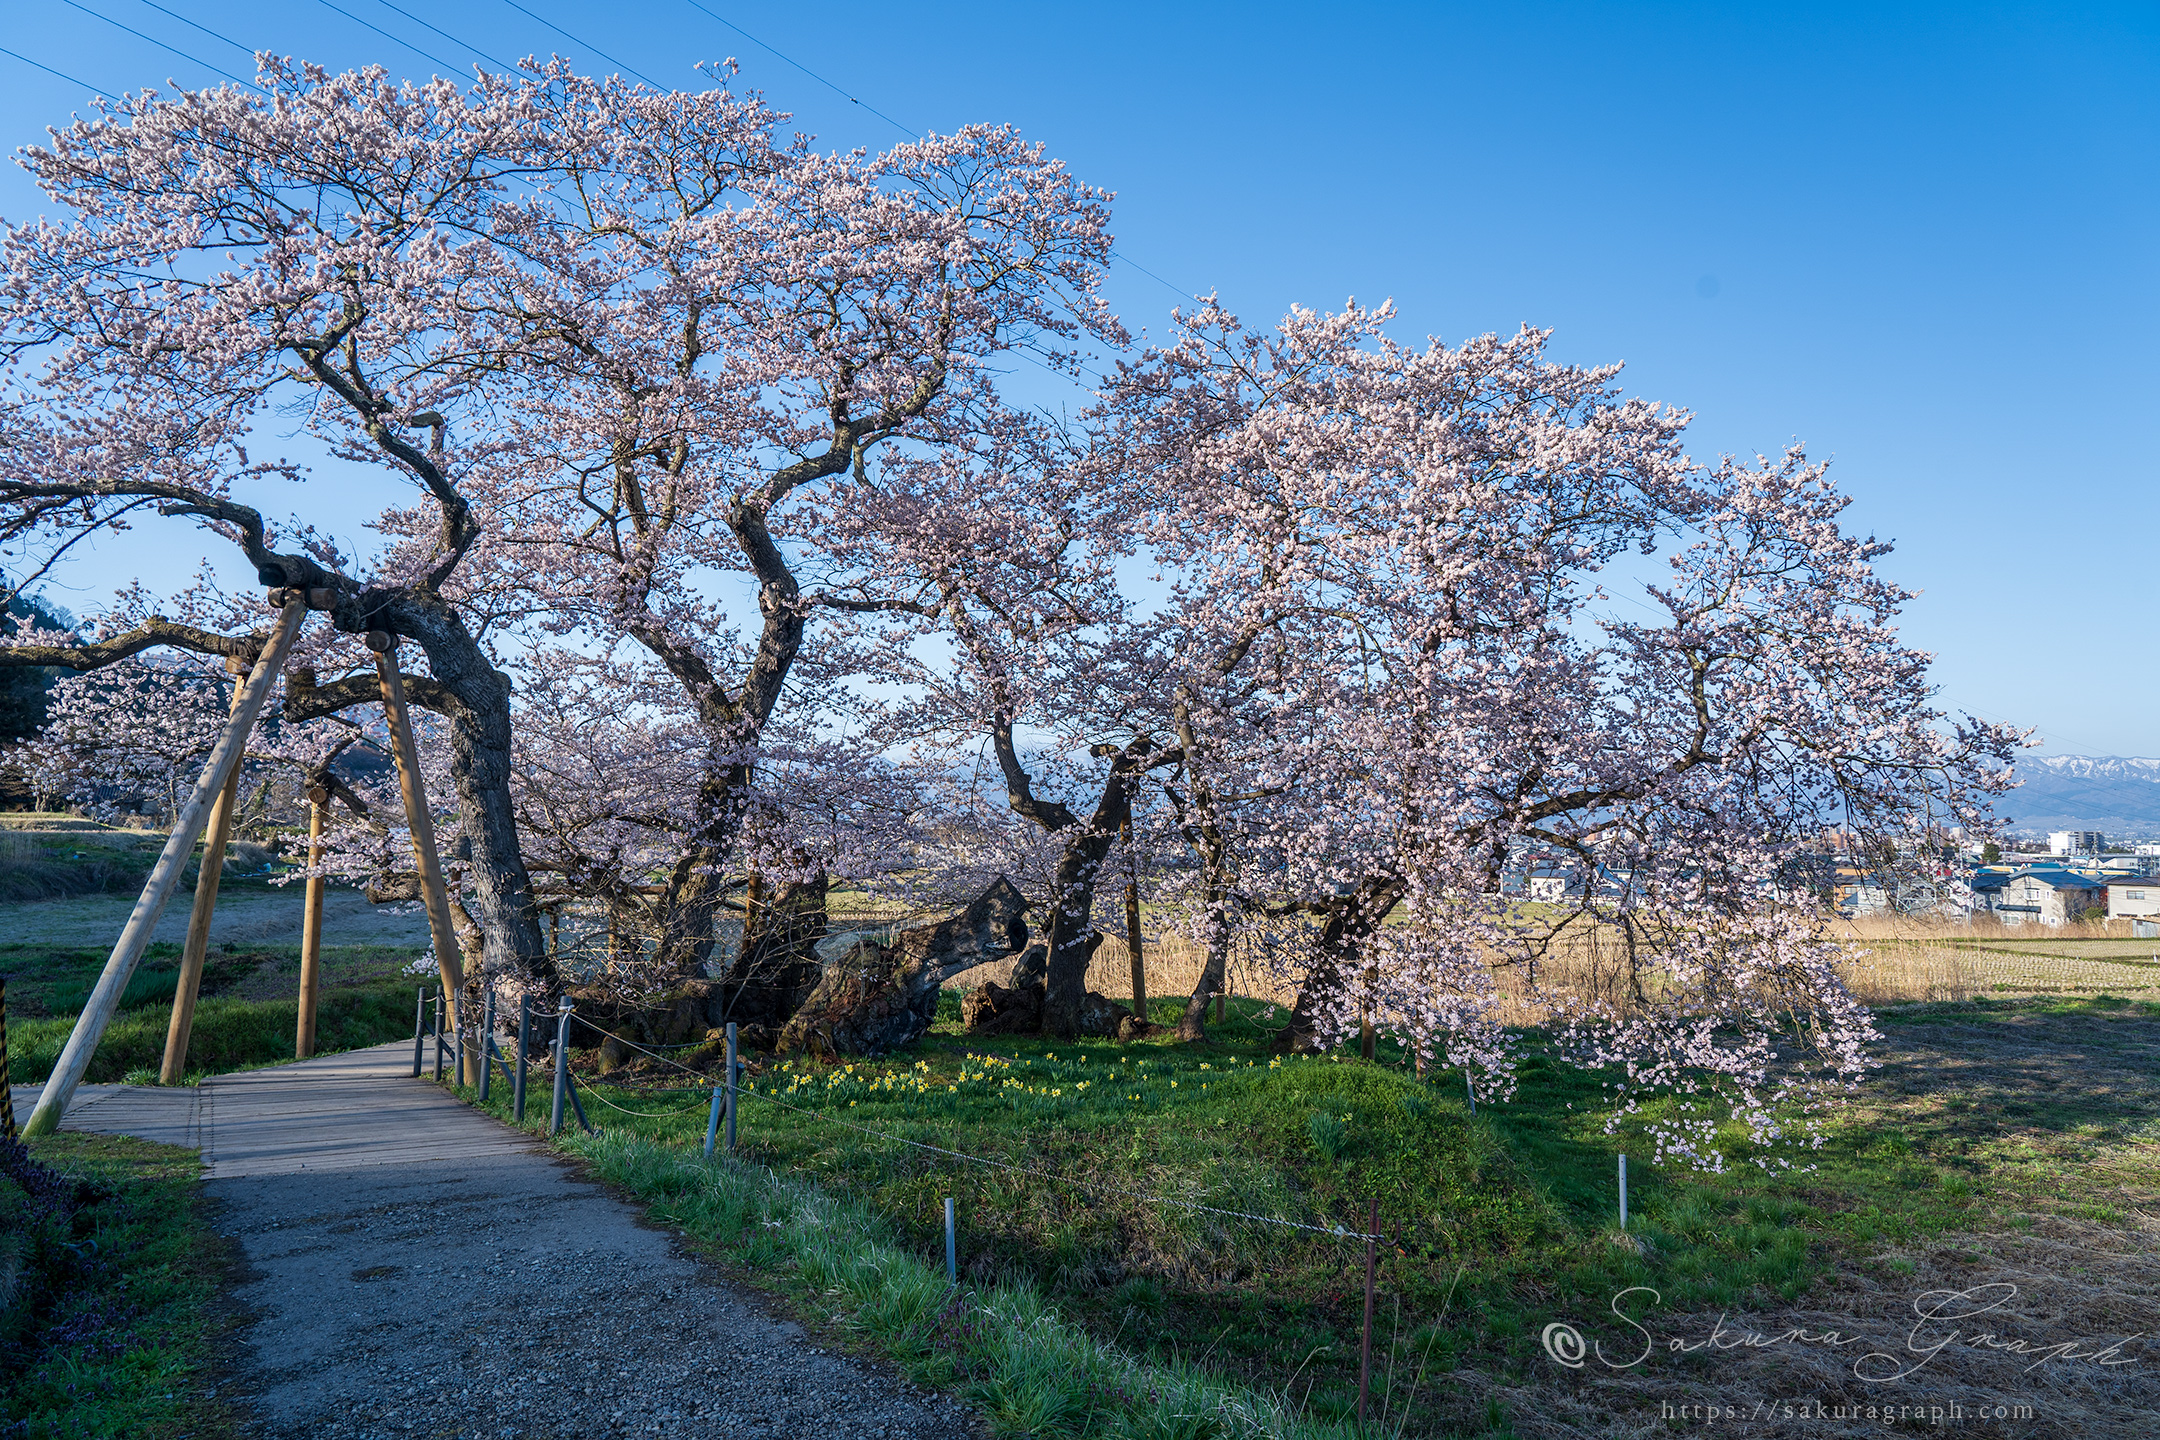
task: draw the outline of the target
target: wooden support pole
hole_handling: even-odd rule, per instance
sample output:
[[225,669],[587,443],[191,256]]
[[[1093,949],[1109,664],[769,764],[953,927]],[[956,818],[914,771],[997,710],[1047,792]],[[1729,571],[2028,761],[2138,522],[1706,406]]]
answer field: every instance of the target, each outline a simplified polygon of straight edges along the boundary
[[[376,651],[376,662],[385,711],[391,728],[393,753],[438,964],[451,1031],[461,1035],[463,975],[458,941],[451,916],[402,680],[395,653],[395,639],[381,632],[370,632],[368,646]],[[460,1044],[461,1083],[476,1083],[477,1074]]]
[[212,753],[202,777],[174,820],[172,831],[92,993],[58,1059],[24,1131],[34,1137],[55,1131],[115,1012],[154,929],[177,884],[216,798],[240,760],[246,740],[307,614],[304,599],[288,602],[241,692],[238,709]]
[[[295,1057],[302,1060],[314,1055],[319,994],[322,919],[326,881],[320,874],[311,874],[306,882]],[[316,786],[307,792],[310,809],[308,861],[311,870],[319,870],[322,862],[322,839],[329,792]]]
[[1134,1014],[1141,1023],[1149,1021],[1148,1003],[1137,885],[1137,867],[1131,851],[1131,823],[1129,817],[1122,824],[1128,870],[1128,882],[1125,888],[1125,919],[1130,959]]
[[[184,1076],[194,1014],[206,961],[210,929],[220,886],[223,858],[229,840],[242,765],[236,763],[212,807],[205,841],[161,1065],[160,1084],[179,1085]],[[226,669],[234,678],[232,712],[237,714],[245,663],[236,657],[225,660]]]

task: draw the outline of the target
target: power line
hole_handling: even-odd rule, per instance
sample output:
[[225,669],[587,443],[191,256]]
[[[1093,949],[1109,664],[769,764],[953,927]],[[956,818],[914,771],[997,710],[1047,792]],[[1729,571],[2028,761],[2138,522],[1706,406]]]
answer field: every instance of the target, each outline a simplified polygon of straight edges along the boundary
[[849,93],[844,89],[708,8],[697,0],[684,0],[689,4],[720,24],[742,36],[854,104],[877,116],[914,140],[922,133],[905,125]]
[[1196,298],[1196,293],[1178,287],[1121,252],[1114,249],[1110,253],[1111,258],[1121,261],[1187,300]]
[[231,80],[262,93],[260,87],[215,65],[182,51],[118,21],[89,9],[73,0],[61,0],[68,6],[144,40],[149,43]]
[[663,90],[670,88],[609,55],[542,17],[513,0],[502,0],[505,4],[606,60],[610,63],[644,81],[656,89]]
[[241,51],[252,58],[256,52],[250,48],[177,12],[171,10],[153,0],[142,0],[143,4],[183,23],[210,37]]
[[418,17],[387,0],[377,0],[383,5],[411,21],[491,62],[504,71],[513,71],[517,68],[515,64],[500,59]]
[[319,0],[324,6],[402,47],[451,71],[457,71],[460,67],[407,42],[392,33],[366,21],[328,0]]
[[99,95],[113,95],[121,92],[109,91],[80,80],[5,47],[0,47],[0,54],[5,54],[24,63],[93,93]]
[[[919,138],[921,132],[905,125],[853,95],[840,86],[710,9],[698,0],[684,0],[687,4],[771,54],[842,97],[868,111],[911,138]],[[1177,286],[1120,252],[1111,250],[1111,257],[1126,264],[1185,299],[1193,299],[1195,293]]]

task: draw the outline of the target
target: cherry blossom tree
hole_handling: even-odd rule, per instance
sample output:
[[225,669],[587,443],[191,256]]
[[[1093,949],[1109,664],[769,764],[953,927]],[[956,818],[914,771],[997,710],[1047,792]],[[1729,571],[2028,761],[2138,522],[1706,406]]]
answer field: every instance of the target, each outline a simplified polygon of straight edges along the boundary
[[[774,140],[775,117],[755,100],[717,93],[695,107],[646,105],[622,113],[624,155],[575,178],[584,209],[526,207],[520,249],[534,263],[467,297],[518,330],[503,423],[511,443],[478,469],[495,527],[484,549],[485,581],[605,662],[585,669],[670,716],[661,753],[686,764],[666,826],[644,828],[636,874],[662,876],[662,894],[638,901],[660,973],[702,971],[726,895],[750,883],[738,851],[761,806],[757,780],[766,734],[798,677],[815,713],[841,704],[830,668],[797,677],[816,617],[854,605],[849,567],[878,562],[839,555],[831,538],[875,483],[874,456],[897,446],[921,456],[994,424],[1002,411],[991,362],[1020,350],[1063,363],[1051,348],[1081,335],[1121,339],[1095,292],[1109,245],[1102,199],[1008,130],[980,126],[871,154],[817,156]],[[590,106],[609,88],[563,83],[561,105]],[[629,874],[614,860],[578,874]],[[545,665],[579,664],[555,649]]]
[[[265,583],[300,590],[343,632],[415,639],[427,666],[408,683],[414,702],[444,714],[479,924],[510,969],[545,970],[514,800],[511,688],[496,642],[522,624],[589,646],[641,645],[673,679],[701,731],[694,820],[670,868],[665,947],[702,963],[761,737],[821,599],[800,583],[788,507],[890,442],[963,432],[996,403],[986,361],[1016,346],[1045,347],[1079,331],[1115,334],[1093,291],[1108,248],[1101,199],[1008,131],[978,128],[869,155],[820,155],[774,136],[781,117],[723,88],[675,95],[579,77],[557,63],[460,87],[265,62],[262,98],[236,89],[125,98],[27,153],[27,167],[68,218],[6,231],[0,544],[24,558],[30,584],[88,535],[158,516],[204,523],[240,548]],[[282,408],[333,455],[340,483],[382,486],[384,555],[359,569],[301,523],[278,530],[238,494],[310,472],[250,454],[254,427]],[[231,656],[246,642],[151,620],[96,647],[14,646],[0,660],[91,668],[161,643]],[[318,667],[286,693],[288,718],[328,716],[373,701],[373,676]],[[707,582],[717,575],[755,597],[758,639],[738,643]]]
[[[1305,1048],[1380,1029],[1507,1084],[1495,977],[1514,968],[1560,1013],[1577,1059],[1620,1067],[1623,1110],[1651,1093],[1714,1094],[1725,1110],[1683,1108],[1659,1133],[1673,1152],[1716,1164],[1715,1113],[1737,1114],[1767,1139],[1783,1097],[1808,1102],[1860,1073],[1868,1018],[1838,980],[1819,916],[1785,903],[1780,871],[1820,830],[1839,824],[1879,833],[1981,819],[2020,736],[1934,707],[1925,656],[1898,643],[1893,618],[1909,594],[1874,573],[1888,546],[1838,529],[1844,500],[1802,453],[1699,466],[1679,446],[1686,417],[1618,394],[1613,371],[1551,362],[1541,332],[1407,348],[1386,337],[1387,312],[1293,313],[1270,335],[1209,306],[1113,396],[1150,552],[1177,579],[1158,647],[1176,661],[1163,687],[1192,817],[1201,824],[1202,873],[1225,850],[1239,859],[1200,905],[1212,949],[1240,917],[1306,916],[1298,1003],[1281,1043]],[[1611,885],[1587,884],[1569,913],[1537,923],[1499,893],[1501,870],[1527,844],[1566,854]],[[1609,1003],[1536,983],[1534,966],[1572,928],[1624,936],[1624,989]],[[1653,553],[1667,574],[1640,582],[1640,615],[1609,604]]]

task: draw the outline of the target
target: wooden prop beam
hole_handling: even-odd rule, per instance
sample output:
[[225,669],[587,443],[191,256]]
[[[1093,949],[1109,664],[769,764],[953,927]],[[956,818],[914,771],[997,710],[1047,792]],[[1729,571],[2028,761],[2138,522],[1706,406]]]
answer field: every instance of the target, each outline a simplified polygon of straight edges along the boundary
[[[236,762],[212,808],[206,836],[160,1072],[161,1085],[179,1085],[184,1077],[194,1014],[207,955],[209,934],[221,881],[223,857],[229,841],[242,766]],[[227,672],[234,676],[233,713],[237,714],[241,685],[239,677],[246,672],[247,662],[236,657],[225,660]]]
[[[319,965],[325,885],[325,878],[315,872],[306,882],[295,1058],[309,1059],[314,1053],[319,992]],[[308,862],[311,869],[319,871],[322,861],[324,821],[330,792],[320,786],[306,792],[310,807]]]
[[1139,901],[1136,880],[1137,867],[1131,851],[1131,826],[1129,818],[1122,827],[1129,873],[1124,899],[1125,917],[1134,1001],[1132,1008],[1137,1019],[1143,1024],[1148,1022],[1148,1004]]
[[270,637],[241,691],[237,708],[191,795],[175,818],[171,833],[93,991],[57,1061],[25,1129],[25,1135],[44,1135],[56,1130],[118,1005],[202,830],[216,798],[240,760],[247,739],[308,611],[303,599],[285,603]]
[[[458,1022],[463,998],[462,964],[417,755],[402,677],[395,655],[395,638],[381,632],[370,632],[367,644],[374,649],[386,716],[389,720],[403,803],[408,822],[452,1033],[462,1033]],[[460,1048],[461,1080],[470,1084],[478,1078],[462,1044]]]

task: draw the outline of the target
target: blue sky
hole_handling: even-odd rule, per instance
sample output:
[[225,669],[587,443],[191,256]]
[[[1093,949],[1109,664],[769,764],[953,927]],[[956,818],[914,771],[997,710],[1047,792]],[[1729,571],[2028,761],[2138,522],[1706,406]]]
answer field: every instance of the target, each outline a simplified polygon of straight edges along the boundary
[[[1885,570],[1926,593],[1910,609],[1905,634],[1936,654],[1946,703],[2041,729],[2051,752],[2160,755],[2149,554],[2156,542],[2156,383],[2160,376],[2160,7],[1520,5],[1516,6],[758,5],[678,0],[604,7],[581,0],[400,0],[288,0],[278,5],[217,0],[62,0],[12,15],[0,44],[97,88],[219,83],[219,75],[94,17],[102,15],[238,75],[253,73],[241,51],[182,22],[334,67],[373,63],[418,76],[498,58],[559,51],[594,71],[628,67],[664,84],[693,86],[692,62],[728,57],[826,146],[885,145],[908,129],[1008,121],[1114,192],[1119,250],[1179,290],[1215,289],[1247,319],[1270,319],[1288,305],[1397,300],[1402,338],[1550,326],[1558,357],[1625,363],[1629,390],[1694,410],[1696,452],[1773,450],[1801,438],[1855,497],[1852,525],[1899,542]],[[20,146],[83,106],[83,88],[0,54],[0,138]],[[173,546],[169,537],[109,548],[69,580],[79,609],[122,569],[175,585],[212,544]],[[1173,290],[1123,265],[1110,290],[1128,325],[1160,335]],[[0,177],[0,215],[19,221],[43,208],[19,171]],[[816,70],[838,93],[714,17]]]

